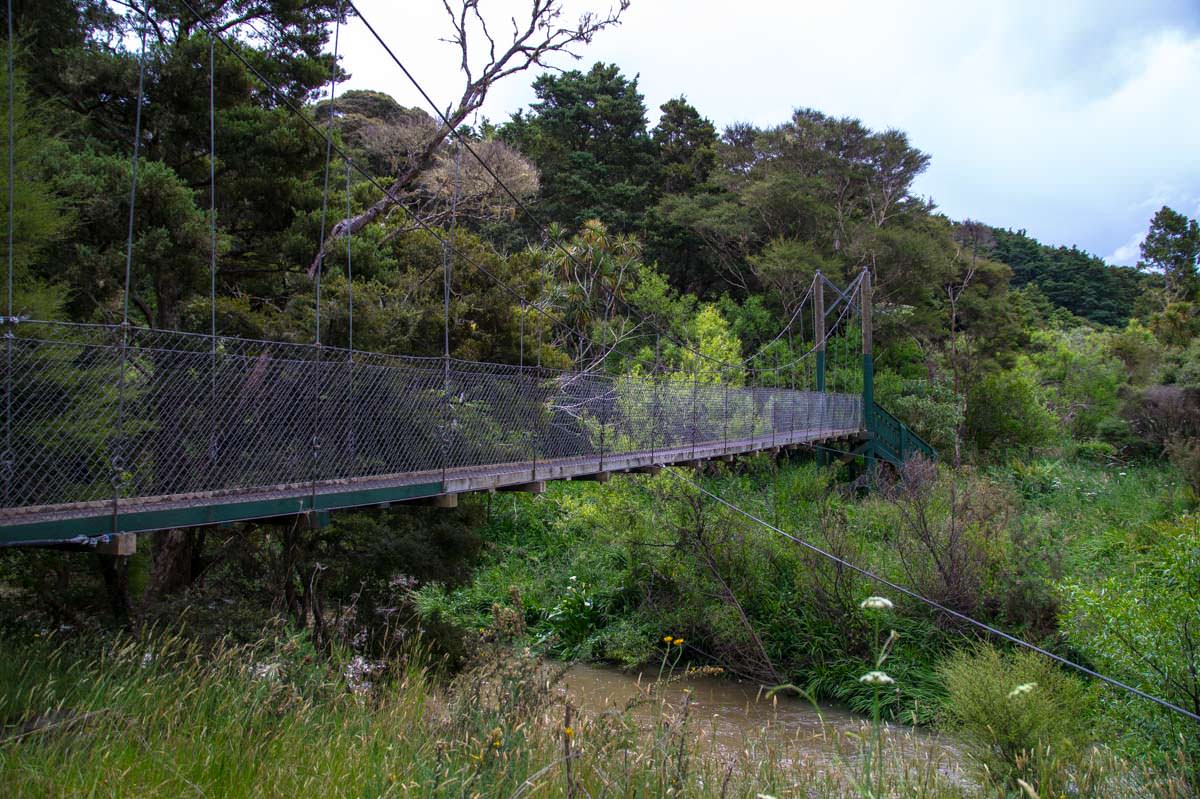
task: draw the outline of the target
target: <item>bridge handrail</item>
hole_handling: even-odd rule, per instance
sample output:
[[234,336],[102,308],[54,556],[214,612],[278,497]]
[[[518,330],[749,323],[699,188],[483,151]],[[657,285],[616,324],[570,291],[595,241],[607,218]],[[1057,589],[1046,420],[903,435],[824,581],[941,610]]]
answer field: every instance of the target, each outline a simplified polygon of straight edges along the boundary
[[938,457],[936,449],[913,431],[903,422],[877,403],[875,403],[866,419],[868,430],[894,458],[897,465],[902,465],[912,454],[919,454],[935,462]]

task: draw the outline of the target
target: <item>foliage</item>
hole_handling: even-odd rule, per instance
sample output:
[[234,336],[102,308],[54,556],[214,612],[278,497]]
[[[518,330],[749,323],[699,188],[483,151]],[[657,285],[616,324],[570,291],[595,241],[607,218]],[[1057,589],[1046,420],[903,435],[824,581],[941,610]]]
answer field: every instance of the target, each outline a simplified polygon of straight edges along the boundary
[[1052,442],[1057,436],[1057,427],[1054,417],[1044,403],[1044,398],[1031,367],[1026,364],[1016,368],[987,374],[972,386],[966,421],[967,435],[983,457],[994,457],[1008,450],[1043,446]]
[[[880,726],[841,731],[823,722],[817,736],[833,753],[807,752],[769,729],[717,750],[710,727],[689,699],[671,699],[663,681],[648,685],[627,707],[579,708],[561,694],[561,668],[497,644],[478,642],[468,667],[448,681],[432,665],[419,644],[409,642],[386,658],[370,659],[341,648],[323,657],[305,636],[270,625],[254,643],[200,648],[175,635],[150,631],[137,638],[4,640],[5,651],[19,655],[0,664],[0,790],[12,796],[61,796],[93,792],[154,797],[193,792],[223,796],[366,795],[460,797],[464,785],[480,796],[616,795],[654,797],[782,796],[795,784],[817,799],[859,799],[866,794],[938,799],[991,795],[973,787],[939,748]],[[1092,798],[1147,797],[1185,789],[1179,770],[1156,774],[1109,756],[1092,758],[1084,770],[1056,764],[1055,784],[1074,778]],[[666,679],[704,680],[680,670]],[[759,700],[786,708],[788,696]]]
[[586,73],[574,69],[558,75],[546,73],[534,80],[533,89],[539,100],[531,105],[528,114],[519,112],[499,130],[501,137],[534,161],[543,176],[539,204],[548,220],[573,228],[590,219],[598,219],[614,230],[625,234],[636,229],[651,199],[657,167],[653,143],[647,130],[646,109],[635,78],[625,78],[616,65],[596,64]]
[[729,324],[714,305],[706,305],[699,310],[692,324],[694,349],[676,349],[678,362],[674,378],[681,381],[695,380],[702,383],[725,384],[736,387],[744,383],[744,369],[740,363],[742,359],[741,344],[731,331]]
[[[14,314],[19,315],[40,315],[34,318],[51,318],[61,312],[66,288],[40,281],[33,267],[76,226],[76,215],[61,195],[54,191],[53,178],[61,166],[64,144],[53,132],[46,112],[31,100],[25,74],[13,75],[13,137],[12,163],[15,179],[13,183],[12,260],[14,291]],[[0,171],[0,194],[7,198],[9,187],[8,168]],[[8,137],[4,136],[0,146],[0,158],[7,167],[10,154]],[[10,112],[8,92],[4,92],[0,100],[0,113],[6,121]],[[6,201],[0,213],[0,225],[6,232],[9,228],[9,208]],[[3,240],[3,258],[7,261],[10,255],[7,234]],[[8,59],[8,47],[0,49],[0,58]]]
[[1122,326],[1129,320],[1137,298],[1148,281],[1134,269],[1110,266],[1100,259],[1074,247],[1052,247],[1041,243],[1021,231],[993,229],[994,243],[990,256],[1012,267],[1014,287],[1033,285],[1055,306],[1095,323],[1103,325]]
[[948,689],[943,711],[946,723],[963,741],[981,770],[980,781],[1015,794],[1019,789],[1018,780],[1024,780],[1040,796],[1087,796],[1091,793],[1079,793],[1072,774],[1089,744],[1088,695],[1081,681],[1059,670],[1051,661],[1027,650],[1006,654],[988,645],[959,651],[939,668]]
[[931,380],[924,376],[909,377],[890,370],[877,370],[875,386],[877,402],[900,419],[939,452],[946,453],[953,451],[955,437],[962,420],[962,408],[951,384],[942,376]]
[[1075,439],[1088,439],[1097,436],[1104,425],[1116,419],[1120,407],[1118,390],[1124,381],[1124,373],[1120,361],[1111,355],[1109,337],[1089,328],[1080,327],[1069,330],[1037,331],[1031,337],[1031,361],[1038,374],[1040,384],[1048,399],[1048,407],[1058,418],[1058,427],[1068,430]]
[[[1196,627],[1200,618],[1200,530],[1196,516],[1188,514],[1173,520],[1154,523],[1141,530],[1137,537],[1124,543],[1120,568],[1096,580],[1068,579],[1063,588],[1065,599],[1062,622],[1069,640],[1102,670],[1113,673],[1139,689],[1200,713],[1200,691],[1195,666],[1200,656],[1200,639]],[[1128,744],[1156,757],[1173,751],[1182,739],[1193,758],[1200,749],[1200,740],[1191,721],[1123,695],[1109,694],[1103,700],[1116,731]]]

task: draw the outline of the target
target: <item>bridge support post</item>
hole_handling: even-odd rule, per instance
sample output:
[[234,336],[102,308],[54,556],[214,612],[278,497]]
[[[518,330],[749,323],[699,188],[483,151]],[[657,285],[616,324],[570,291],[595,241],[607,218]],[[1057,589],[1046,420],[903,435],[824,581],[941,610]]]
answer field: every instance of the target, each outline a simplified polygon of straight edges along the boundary
[[[817,423],[823,427],[825,423],[827,404],[825,393],[826,389],[826,324],[824,302],[824,285],[822,273],[818,269],[813,277],[813,302],[815,365],[815,389],[818,394],[817,400],[819,412]],[[820,448],[815,449],[818,464],[825,467],[830,461],[827,451]]]
[[816,391],[823,394],[826,390],[826,334],[823,279],[820,271],[815,272],[813,288],[814,340],[816,369],[815,373]]
[[109,536],[107,541],[101,542],[94,547],[97,554],[115,556],[131,556],[136,553],[137,543],[137,534],[122,533]]
[[[873,291],[871,274],[868,267],[864,267],[861,288],[862,354],[863,384],[862,394],[863,408],[863,425],[867,430],[869,436],[873,436],[877,427],[875,419],[872,311]],[[876,459],[874,449],[871,445],[867,451],[867,464],[870,468]]]

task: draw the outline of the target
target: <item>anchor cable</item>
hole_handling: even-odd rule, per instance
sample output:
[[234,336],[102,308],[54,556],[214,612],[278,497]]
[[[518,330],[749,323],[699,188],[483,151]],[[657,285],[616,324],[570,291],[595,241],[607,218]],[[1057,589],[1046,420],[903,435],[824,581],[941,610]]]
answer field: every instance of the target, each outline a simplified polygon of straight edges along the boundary
[[946,606],[915,591],[874,573],[782,529],[731,502],[673,469],[666,470],[677,479],[736,513],[822,557],[840,565],[866,578],[996,637],[1044,656],[1064,666],[1195,721],[1200,722],[1200,715],[1114,678],[1091,669]]

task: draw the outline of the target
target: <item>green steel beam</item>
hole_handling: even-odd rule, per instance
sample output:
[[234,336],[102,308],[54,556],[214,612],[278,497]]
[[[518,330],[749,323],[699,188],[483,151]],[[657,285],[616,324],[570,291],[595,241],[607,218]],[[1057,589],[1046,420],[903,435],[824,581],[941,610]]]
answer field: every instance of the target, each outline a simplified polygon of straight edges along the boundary
[[[298,514],[316,510],[317,524],[328,523],[328,511],[434,496],[444,492],[441,482],[428,483],[317,494],[315,498],[310,494],[288,497],[241,501],[231,498],[227,501],[179,508],[136,510],[117,514],[116,533],[135,533],[174,528],[229,524],[236,522]],[[100,537],[114,532],[112,510],[98,510],[93,514],[55,521],[34,521],[0,526],[0,545],[16,545],[28,542],[48,542]]]

